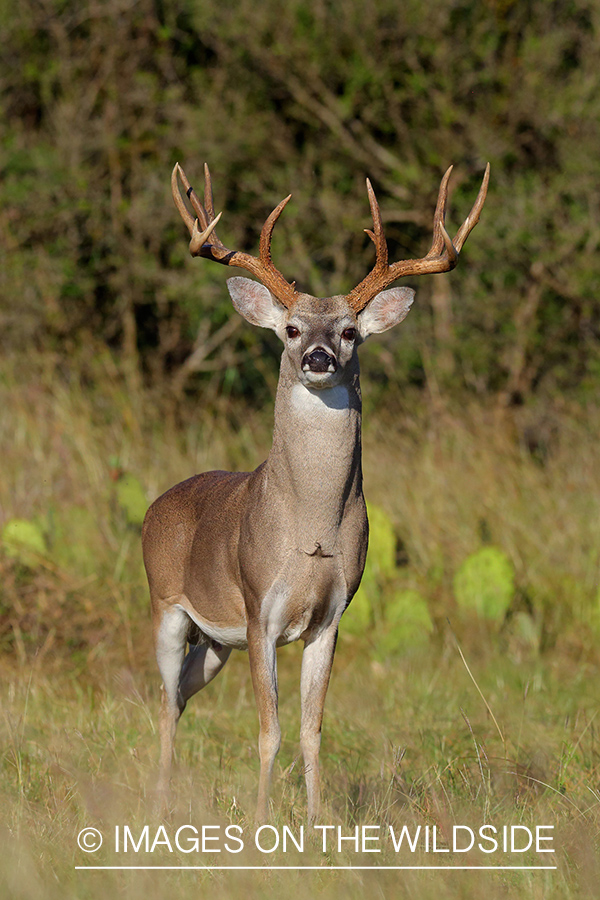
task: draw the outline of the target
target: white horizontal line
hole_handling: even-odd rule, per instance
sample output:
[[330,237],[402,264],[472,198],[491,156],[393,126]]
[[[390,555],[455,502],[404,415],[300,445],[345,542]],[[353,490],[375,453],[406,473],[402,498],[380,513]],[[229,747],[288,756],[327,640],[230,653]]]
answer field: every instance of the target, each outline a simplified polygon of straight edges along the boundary
[[359,870],[363,871],[400,870],[496,870],[500,871],[511,870],[556,870],[557,866],[550,865],[546,866],[482,866],[437,866],[433,865],[427,866],[408,865],[402,866],[337,866],[333,865],[325,866],[214,866],[210,865],[200,866],[169,866],[157,865],[155,866],[76,866],[75,870],[138,870],[225,871],[230,870],[234,871],[311,870],[319,871],[328,870]]

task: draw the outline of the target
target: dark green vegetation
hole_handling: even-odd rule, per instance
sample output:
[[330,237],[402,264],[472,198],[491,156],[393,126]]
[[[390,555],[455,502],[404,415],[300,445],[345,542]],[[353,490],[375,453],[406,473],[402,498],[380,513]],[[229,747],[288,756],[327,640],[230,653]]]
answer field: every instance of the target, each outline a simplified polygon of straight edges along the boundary
[[197,183],[206,159],[215,176],[217,208],[226,210],[221,231],[228,245],[253,251],[265,215],[291,190],[295,196],[277,229],[274,253],[285,275],[316,295],[349,290],[368,271],[374,252],[362,229],[370,224],[364,179],[371,176],[383,209],[393,259],[423,254],[427,247],[437,186],[448,164],[455,163],[451,217],[455,228],[470,206],[488,158],[493,172],[483,223],[469,240],[465,261],[451,278],[436,278],[419,285],[419,302],[399,336],[392,333],[368,355],[382,382],[422,385],[432,379],[480,394],[500,394],[504,402],[558,389],[592,393],[598,386],[600,159],[600,73],[597,66],[600,14],[598,0],[494,0],[457,2],[292,0],[282,13],[279,0],[192,3],[110,0],[94,3],[3,0],[1,5],[0,240],[8,258],[1,270],[2,350],[43,346],[63,356],[94,340],[118,350],[133,374],[155,384],[168,379],[179,390],[199,371],[223,388],[262,398],[265,373],[276,370],[274,344],[247,329],[215,336],[231,315],[220,268],[187,259],[184,230],[169,200],[168,174],[177,159]]
[[[599,327],[600,147],[599,2],[316,2],[200,2],[0,0],[0,729],[0,894],[9,898],[136,897],[297,894],[434,898],[595,898],[600,877],[600,766],[598,738],[600,603]],[[370,175],[379,196],[392,258],[424,255],[441,173],[453,161],[450,233],[468,212],[488,159],[493,177],[483,214],[453,274],[414,281],[418,299],[405,324],[363,347],[365,485],[373,538],[363,585],[344,621],[327,707],[323,743],[326,821],[338,825],[431,825],[554,824],[557,872],[547,873],[100,874],[74,872],[89,861],[74,840],[85,825],[157,823],[150,800],[157,756],[155,725],[159,694],[139,545],[140,521],[147,503],[179,479],[210,468],[249,469],[269,452],[278,341],[236,318],[225,291],[226,269],[188,256],[186,233],[170,199],[169,174],[176,159],[198,185],[204,160],[211,164],[225,243],[255,253],[265,215],[292,189],[294,195],[274,233],[274,258],[285,275],[316,295],[349,290],[374,261],[364,177]],[[246,657],[237,653],[213,685],[189,704],[178,740],[173,823],[250,823],[257,780],[256,719]],[[297,828],[305,819],[305,798],[297,747],[299,646],[280,653],[283,742],[274,793],[273,822]],[[399,861],[389,849],[379,858],[335,854],[327,863],[432,863],[424,855]],[[250,855],[220,862],[263,864],[267,858]],[[303,861],[319,865],[324,859],[313,847]],[[189,865],[181,854],[158,861]],[[530,852],[523,863],[547,862]]]

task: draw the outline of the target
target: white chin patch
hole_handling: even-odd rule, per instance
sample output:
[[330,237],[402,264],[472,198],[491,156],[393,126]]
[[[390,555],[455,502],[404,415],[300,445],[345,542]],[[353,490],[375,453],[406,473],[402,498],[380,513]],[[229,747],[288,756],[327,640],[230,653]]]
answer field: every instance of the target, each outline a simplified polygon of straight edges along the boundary
[[333,372],[314,372],[309,369],[304,369],[303,372],[305,381],[308,385],[316,387],[323,386],[323,387],[327,386],[331,383],[332,377],[335,373]]

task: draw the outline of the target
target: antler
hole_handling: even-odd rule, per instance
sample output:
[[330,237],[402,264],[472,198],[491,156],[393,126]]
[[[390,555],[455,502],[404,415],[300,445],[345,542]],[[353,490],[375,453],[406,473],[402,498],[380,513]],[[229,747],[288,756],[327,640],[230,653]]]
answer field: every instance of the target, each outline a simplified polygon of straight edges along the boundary
[[[282,211],[290,199],[291,195],[282,200],[265,221],[261,232],[258,258],[240,251],[230,250],[221,242],[216,233],[215,228],[221,217],[222,213],[215,217],[214,210],[211,178],[208,165],[204,166],[205,181],[204,202],[203,206],[181,167],[177,162],[173,170],[171,180],[173,198],[178,210],[190,233],[191,237],[189,248],[192,256],[200,256],[225,265],[230,265],[246,269],[259,279],[288,310],[296,298],[295,282],[289,284],[273,263],[271,257],[271,239],[274,226]],[[188,210],[179,189],[178,176],[181,180],[197,218],[193,217]]]
[[441,181],[433,224],[433,239],[431,247],[427,255],[420,259],[399,261],[389,266],[388,261],[388,249],[383,228],[379,206],[369,179],[366,181],[369,200],[374,227],[373,231],[364,229],[376,246],[376,263],[371,271],[347,296],[347,301],[357,313],[364,309],[374,296],[400,277],[415,275],[440,273],[450,271],[456,266],[459,254],[468,236],[477,223],[485,200],[489,181],[490,167],[488,162],[480,190],[473,207],[452,241],[444,227],[449,178],[453,167],[449,167]]

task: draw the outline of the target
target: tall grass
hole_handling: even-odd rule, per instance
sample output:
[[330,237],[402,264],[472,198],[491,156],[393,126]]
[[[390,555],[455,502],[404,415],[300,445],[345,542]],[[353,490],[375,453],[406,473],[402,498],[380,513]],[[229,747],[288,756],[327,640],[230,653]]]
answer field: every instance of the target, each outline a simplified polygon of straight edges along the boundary
[[[453,824],[554,825],[555,872],[218,872],[80,872],[74,866],[118,862],[107,846],[94,858],[77,849],[76,834],[90,824],[110,835],[116,824],[159,826],[153,806],[159,680],[152,656],[146,588],[140,558],[138,516],[119,486],[137,483],[148,502],[176,481],[209,467],[251,468],[263,459],[270,442],[270,410],[250,413],[233,403],[173,411],[162,397],[130,392],[108,356],[59,372],[48,358],[30,361],[27,373],[5,362],[0,384],[0,530],[14,518],[36,523],[46,542],[45,552],[22,554],[0,548],[1,795],[3,855],[0,884],[6,897],[157,897],[208,894],[264,896],[293,889],[299,896],[377,893],[411,897],[593,897],[599,875],[598,590],[600,475],[595,459],[600,412],[580,407],[495,413],[475,405],[371,411],[365,416],[365,488],[369,500],[385,510],[399,538],[392,590],[414,589],[426,600],[435,627],[425,642],[381,653],[378,623],[358,634],[343,625],[327,706],[322,751],[325,788],[324,820],[351,833],[355,825],[434,826],[447,836]],[[257,779],[256,718],[246,656],[237,652],[214,683],[192,701],[180,722],[171,824],[240,824],[249,835]],[[283,741],[276,771],[272,823],[297,829],[305,820],[305,798],[298,744],[300,647],[293,645],[279,652]],[[515,590],[506,617],[488,622],[458,605],[453,580],[463,562],[482,546],[494,546],[506,553],[515,570]],[[438,864],[422,851],[398,858],[387,843],[381,854],[323,853],[313,845],[300,855],[245,853],[207,857],[221,864]],[[162,852],[150,860],[174,865],[191,864],[187,856]],[[473,853],[457,862],[490,863],[482,853]],[[544,864],[548,858],[528,852],[521,862]]]

